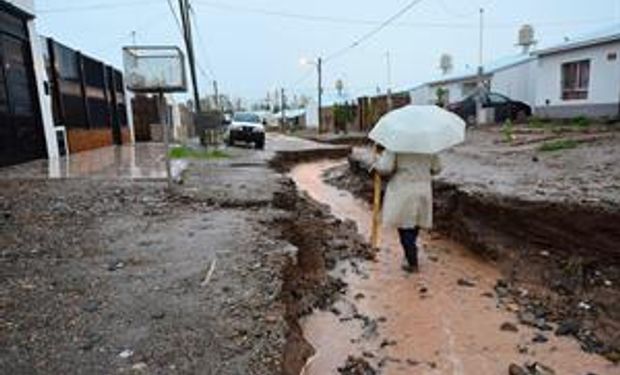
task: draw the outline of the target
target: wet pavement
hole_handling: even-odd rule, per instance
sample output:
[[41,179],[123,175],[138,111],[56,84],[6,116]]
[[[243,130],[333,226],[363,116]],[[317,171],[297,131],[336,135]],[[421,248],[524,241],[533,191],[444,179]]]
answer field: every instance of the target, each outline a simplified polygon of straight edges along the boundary
[[[0,169],[0,179],[56,179],[79,178],[102,179],[166,179],[164,145],[159,143],[139,143],[135,145],[112,146],[70,155],[58,159],[40,160]],[[177,177],[187,164],[183,161],[176,160],[172,162],[172,175]]]
[[[600,356],[583,353],[575,340],[556,337],[549,333],[544,334],[549,341],[541,344],[532,342],[539,332],[532,328],[518,325],[515,314],[500,308],[491,293],[500,274],[492,265],[474,257],[467,249],[441,238],[426,236],[422,237],[421,275],[409,275],[400,270],[401,250],[394,232],[383,230],[381,249],[376,263],[345,262],[334,274],[350,285],[346,295],[331,311],[317,311],[303,322],[304,334],[317,351],[305,369],[304,375],[337,373],[337,368],[343,365],[349,355],[364,357],[376,366],[382,366],[383,374],[507,374],[510,363],[541,362],[555,370],[557,374],[607,374],[618,373],[618,369]],[[350,194],[324,183],[322,179],[323,172],[337,165],[336,161],[299,165],[290,173],[299,188],[321,203],[329,205],[334,216],[355,221],[366,238],[370,227],[370,206]],[[517,325],[517,332],[500,329],[506,323]]]

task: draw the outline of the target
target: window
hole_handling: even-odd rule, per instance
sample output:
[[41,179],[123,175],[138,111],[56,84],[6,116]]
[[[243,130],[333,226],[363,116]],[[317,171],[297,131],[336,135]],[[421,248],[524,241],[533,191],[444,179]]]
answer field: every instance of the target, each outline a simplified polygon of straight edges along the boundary
[[607,54],[607,60],[610,61],[616,61],[618,57],[618,54],[615,52],[611,52]]
[[562,65],[562,100],[572,100],[587,99],[590,76],[590,60],[584,60],[582,61],[566,63]]
[[507,98],[501,95],[497,94],[489,94],[488,97],[489,102],[492,104],[504,104],[509,102],[510,100]]

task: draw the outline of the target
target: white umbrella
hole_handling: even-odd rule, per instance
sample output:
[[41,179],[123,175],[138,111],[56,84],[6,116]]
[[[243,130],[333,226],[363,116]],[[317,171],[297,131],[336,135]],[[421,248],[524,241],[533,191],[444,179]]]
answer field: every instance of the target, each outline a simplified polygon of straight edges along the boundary
[[465,138],[466,124],[460,117],[439,107],[431,105],[410,105],[391,112],[382,117],[370,133],[369,138],[395,153],[434,154],[463,142]]

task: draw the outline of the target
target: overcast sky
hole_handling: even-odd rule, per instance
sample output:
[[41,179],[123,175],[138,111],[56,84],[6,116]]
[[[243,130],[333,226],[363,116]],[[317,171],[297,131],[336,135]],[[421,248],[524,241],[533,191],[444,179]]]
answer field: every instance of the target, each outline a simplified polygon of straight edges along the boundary
[[[212,93],[211,80],[216,76],[222,90],[233,95],[253,99],[264,97],[268,90],[284,87],[291,93],[314,95],[317,76],[300,64],[300,59],[327,56],[347,46],[407,5],[412,0],[192,0],[196,16],[198,58],[201,69],[200,85],[203,92]],[[439,57],[443,52],[453,55],[455,69],[478,64],[478,8],[485,7],[485,36],[484,57],[487,61],[520,52],[515,46],[520,25],[530,22],[536,29],[536,37],[542,46],[553,44],[564,38],[590,32],[620,22],[620,0],[591,0],[585,1],[563,0],[423,0],[400,19],[356,48],[325,64],[324,69],[326,89],[333,89],[336,79],[342,79],[348,92],[370,91],[378,87],[385,89],[388,79],[386,56],[390,51],[392,66],[392,79],[394,87],[411,87],[439,74]],[[131,32],[135,29],[138,44],[181,44],[180,34],[166,0],[36,0],[39,32],[86,53],[121,67],[121,46],[132,43]]]

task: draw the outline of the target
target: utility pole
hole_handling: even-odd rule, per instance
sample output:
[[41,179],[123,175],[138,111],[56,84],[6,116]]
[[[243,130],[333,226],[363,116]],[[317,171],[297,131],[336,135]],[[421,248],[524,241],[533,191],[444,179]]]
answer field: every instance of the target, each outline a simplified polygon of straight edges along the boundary
[[286,102],[285,91],[283,87],[281,90],[280,96],[281,100],[281,113],[282,131],[284,132],[286,129],[286,119],[285,112]]
[[217,110],[221,111],[222,109],[220,105],[220,102],[218,84],[217,80],[216,80],[213,81],[214,95],[214,103]]
[[480,7],[480,14],[479,37],[479,59],[477,79],[477,91],[478,93],[476,103],[476,124],[480,124],[482,121],[481,117],[482,113],[483,105],[482,100],[482,96],[484,92],[483,83],[484,68],[483,67],[483,58],[484,36],[484,9]]
[[201,112],[200,96],[198,86],[196,71],[195,57],[193,43],[190,14],[190,7],[189,0],[179,0],[180,9],[184,35],[191,77],[194,94],[195,108],[197,114]]
[[386,54],[387,64],[387,104],[388,112],[392,110],[393,106],[392,89],[392,81],[391,62],[391,58],[389,50]]
[[317,61],[318,84],[318,132],[321,133],[322,129],[322,95],[323,91],[322,84],[322,65],[323,61],[321,57],[319,57]]

